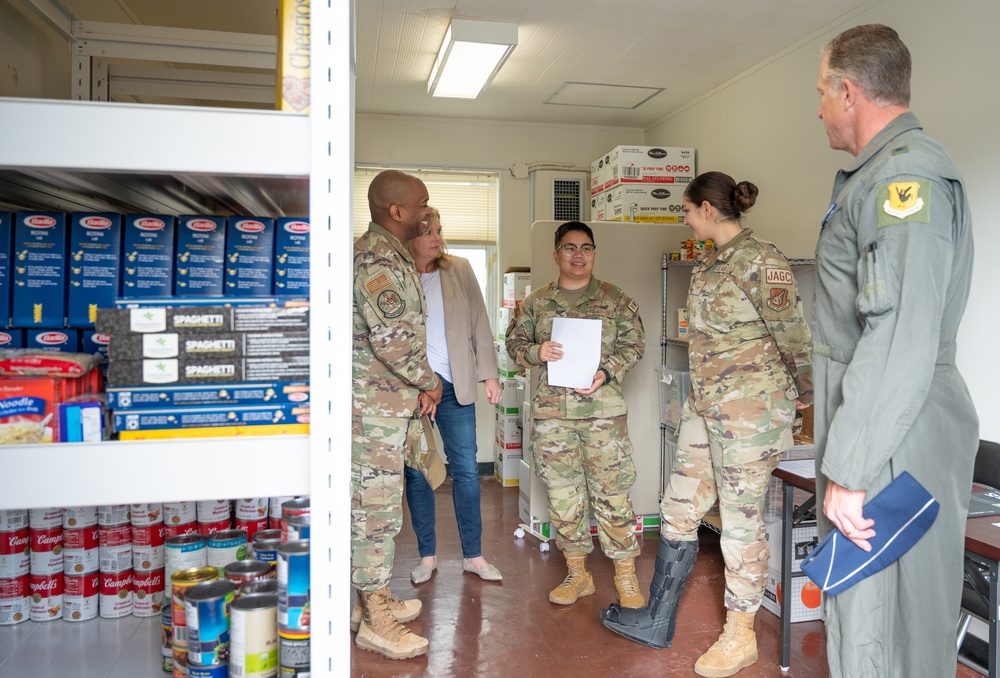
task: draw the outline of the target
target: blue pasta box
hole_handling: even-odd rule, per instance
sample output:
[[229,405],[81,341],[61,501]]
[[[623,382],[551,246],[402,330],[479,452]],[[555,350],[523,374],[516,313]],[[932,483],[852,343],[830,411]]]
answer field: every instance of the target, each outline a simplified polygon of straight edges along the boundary
[[175,269],[175,296],[223,296],[224,287],[225,218],[206,216],[178,216]]
[[10,327],[11,303],[11,250],[13,226],[13,213],[0,212],[0,328]]
[[84,330],[82,333],[80,351],[84,353],[100,355],[103,360],[107,361],[110,340],[110,336],[105,333],[98,332],[95,330]]
[[112,409],[154,409],[176,407],[229,406],[262,405],[280,403],[308,405],[310,391],[308,382],[246,382],[223,384],[194,384],[177,386],[109,387],[106,392],[108,407]]
[[25,331],[25,348],[40,350],[60,352],[80,352],[80,331],[73,329],[30,329]]
[[121,290],[122,296],[131,298],[168,297],[173,294],[173,278],[176,222],[175,217],[168,215],[145,215],[126,215],[124,220],[123,247],[123,264]]
[[274,268],[275,220],[270,218],[229,217],[227,222],[225,270],[225,296],[265,296],[271,294],[273,284]]
[[17,348],[24,348],[24,330],[16,329],[5,329],[0,331],[0,349]]
[[310,289],[310,223],[308,219],[294,218],[279,218],[276,223],[274,269],[274,294],[308,297]]
[[66,215],[61,213],[17,212],[14,219],[13,250],[13,278],[11,324],[15,327],[28,328],[48,328],[63,327],[66,319],[67,252],[67,224]]
[[113,411],[113,428],[114,432],[142,430],[227,427],[255,426],[288,423],[309,423],[309,406],[287,403],[269,405],[226,406],[220,407],[179,407],[136,410],[120,409]]
[[122,226],[121,215],[106,213],[73,213],[70,218],[69,275],[67,310],[67,326],[75,328],[93,328],[97,308],[111,308],[119,295],[121,286]]

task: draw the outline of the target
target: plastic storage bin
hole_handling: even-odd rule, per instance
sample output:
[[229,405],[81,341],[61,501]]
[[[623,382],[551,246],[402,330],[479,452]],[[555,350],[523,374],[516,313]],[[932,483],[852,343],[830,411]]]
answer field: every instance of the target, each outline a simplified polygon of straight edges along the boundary
[[660,422],[675,431],[678,426],[684,404],[690,392],[690,375],[688,371],[673,367],[663,366],[657,368],[660,400]]

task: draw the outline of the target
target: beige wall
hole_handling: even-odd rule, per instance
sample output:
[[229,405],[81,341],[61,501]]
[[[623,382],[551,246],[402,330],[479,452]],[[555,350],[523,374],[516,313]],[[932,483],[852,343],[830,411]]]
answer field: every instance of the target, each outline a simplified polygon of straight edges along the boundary
[[70,70],[71,56],[69,46],[49,29],[29,10],[19,2],[9,3],[0,3],[0,58],[0,97],[58,98],[65,99],[70,98]]
[[882,23],[895,27],[911,51],[914,63],[911,107],[927,130],[948,148],[967,182],[974,222],[977,256],[972,293],[959,336],[959,364],[978,408],[983,439],[1000,440],[1000,365],[994,346],[1000,327],[996,290],[1000,288],[1000,267],[991,265],[992,254],[1000,250],[1000,229],[996,224],[995,188],[1000,182],[1000,137],[992,120],[1000,108],[1000,96],[993,43],[1000,20],[1000,3],[965,0],[943,3],[936,0],[886,0],[749,72],[648,130],[645,143],[696,146],[699,171],[718,169],[757,184],[762,192],[748,222],[760,235],[775,242],[790,256],[812,256],[821,220],[828,205],[835,171],[851,161],[847,154],[830,150],[820,121],[816,117],[818,98],[815,88],[820,50],[832,36],[855,24]]

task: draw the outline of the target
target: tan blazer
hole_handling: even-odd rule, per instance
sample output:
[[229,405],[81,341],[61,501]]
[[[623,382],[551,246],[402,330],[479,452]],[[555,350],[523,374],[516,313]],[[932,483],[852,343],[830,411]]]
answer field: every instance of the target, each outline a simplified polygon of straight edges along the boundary
[[478,382],[498,377],[497,360],[493,338],[485,305],[477,279],[468,260],[454,256],[447,268],[441,268],[441,284],[444,307],[448,354],[456,398],[461,405],[474,404],[478,395]]

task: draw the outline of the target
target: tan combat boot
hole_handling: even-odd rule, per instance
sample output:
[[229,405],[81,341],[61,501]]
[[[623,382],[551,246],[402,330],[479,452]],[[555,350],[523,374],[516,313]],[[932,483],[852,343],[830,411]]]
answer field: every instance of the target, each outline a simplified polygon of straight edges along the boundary
[[[422,609],[422,603],[419,599],[403,600],[396,599],[390,596],[388,602],[389,611],[401,624],[416,619],[419,615]],[[350,628],[352,632],[358,632],[362,618],[361,596],[360,592],[355,601],[350,620]]]
[[635,572],[635,556],[614,561],[615,569],[614,581],[620,606],[624,608],[631,608],[636,609],[644,607],[646,603],[640,591]]
[[429,644],[426,639],[415,634],[399,622],[392,614],[389,607],[389,591],[387,586],[375,592],[357,592],[362,608],[362,617],[355,641],[357,647],[378,653],[392,659],[405,659],[425,654],[428,650]]
[[579,597],[594,594],[595,590],[592,575],[586,570],[586,562],[587,554],[582,552],[563,552],[567,563],[568,573],[563,582],[549,593],[550,602],[562,605],[569,605],[575,603]]
[[758,657],[756,639],[753,627],[755,613],[745,613],[727,610],[727,618],[722,635],[711,648],[697,660],[694,669],[697,674],[709,678],[722,678],[734,675],[740,670],[755,663]]

